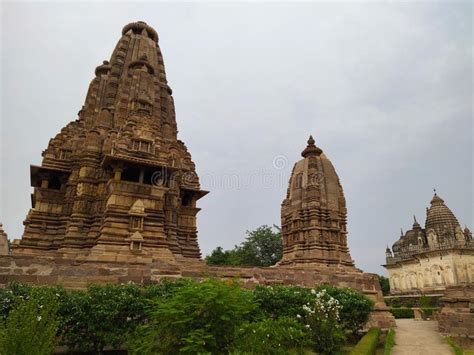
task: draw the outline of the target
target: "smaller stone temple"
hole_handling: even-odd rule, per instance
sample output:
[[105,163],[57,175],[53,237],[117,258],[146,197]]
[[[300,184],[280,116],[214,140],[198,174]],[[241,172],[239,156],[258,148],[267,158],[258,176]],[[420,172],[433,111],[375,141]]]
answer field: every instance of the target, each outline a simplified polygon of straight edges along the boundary
[[384,267],[388,270],[391,292],[393,294],[411,294],[432,292],[443,292],[447,286],[467,285],[474,283],[474,243],[471,232],[466,226],[463,230],[453,212],[445,205],[444,200],[435,193],[431,201],[431,206],[427,208],[425,228],[421,227],[415,216],[412,228],[405,233],[401,232],[400,238],[393,245],[391,250],[388,246],[386,252],[386,263]]
[[286,197],[282,203],[281,214],[283,249],[283,257],[279,265],[317,265],[337,267],[354,267],[347,244],[347,233],[346,220],[347,212],[344,194],[337,174],[332,164],[320,148],[315,145],[315,141],[311,135],[306,147],[301,154],[303,158],[294,164]]

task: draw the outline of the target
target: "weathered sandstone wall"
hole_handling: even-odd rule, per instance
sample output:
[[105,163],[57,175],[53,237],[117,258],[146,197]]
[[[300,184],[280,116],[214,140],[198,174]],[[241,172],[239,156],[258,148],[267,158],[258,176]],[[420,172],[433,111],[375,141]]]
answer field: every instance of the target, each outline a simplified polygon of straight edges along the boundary
[[166,278],[176,278],[180,277],[199,278],[211,277],[240,279],[246,287],[251,287],[256,284],[285,284],[312,287],[326,283],[341,287],[350,287],[362,292],[375,302],[375,309],[370,318],[368,326],[378,326],[384,328],[388,328],[395,325],[393,316],[389,313],[384,301],[378,281],[377,275],[362,272],[354,268],[274,267],[229,267],[207,266],[203,261],[183,262],[179,265],[163,262],[139,263],[107,262],[47,257],[39,257],[15,256],[0,256],[0,286],[4,286],[12,281],[19,281],[32,284],[60,284],[67,288],[84,288],[91,283],[111,283],[130,282],[143,283],[157,281]]
[[456,286],[446,288],[444,295],[441,299],[442,307],[438,314],[439,330],[441,333],[452,336],[461,344],[467,346],[474,346],[474,284],[466,286]]

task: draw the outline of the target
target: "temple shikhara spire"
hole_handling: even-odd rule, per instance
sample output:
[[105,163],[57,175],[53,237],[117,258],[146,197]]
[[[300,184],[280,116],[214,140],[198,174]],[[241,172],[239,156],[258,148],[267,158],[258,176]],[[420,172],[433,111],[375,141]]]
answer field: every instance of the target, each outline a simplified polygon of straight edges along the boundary
[[315,141],[311,135],[307,142],[307,146],[301,153],[303,158],[294,165],[289,184],[287,195],[282,204],[281,215],[283,246],[283,258],[280,265],[314,265],[349,267],[354,265],[348,250],[346,220],[347,210],[343,190],[335,170],[332,164],[320,148],[315,145]]
[[72,256],[83,255],[91,259],[124,260],[162,259],[172,261],[181,258],[200,259],[196,227],[197,201],[208,192],[201,190],[193,161],[184,143],[177,139],[177,128],[172,91],[167,82],[163,60],[156,31],[144,22],[137,22],[126,25],[109,61],[105,61],[95,69],[95,76],[90,84],[85,101],[76,121],[68,123],[49,143],[44,153],[41,166],[31,166],[32,207],[24,223],[25,229],[22,239],[13,246],[13,254],[44,254],[48,252]]

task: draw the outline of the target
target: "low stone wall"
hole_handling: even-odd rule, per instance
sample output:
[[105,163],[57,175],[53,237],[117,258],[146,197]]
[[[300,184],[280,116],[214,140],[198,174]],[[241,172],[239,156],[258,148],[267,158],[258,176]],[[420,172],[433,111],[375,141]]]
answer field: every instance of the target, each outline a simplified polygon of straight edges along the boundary
[[452,336],[460,345],[467,346],[474,346],[474,285],[461,286],[448,287],[445,292],[444,297],[441,298],[442,307],[437,316],[440,332],[446,335]]
[[45,284],[60,284],[67,288],[84,288],[91,283],[117,283],[130,281],[140,283],[158,281],[165,278],[177,278],[181,277],[198,278],[206,278],[211,277],[240,279],[245,287],[251,287],[256,284],[282,284],[312,287],[326,283],[340,287],[351,287],[363,293],[374,301],[375,305],[367,326],[377,326],[385,329],[395,326],[395,322],[384,301],[378,280],[377,275],[363,272],[354,268],[308,267],[277,266],[273,267],[243,267],[207,266],[203,261],[183,261],[179,265],[158,261],[154,261],[150,263],[130,262],[95,261],[52,257],[41,257],[15,256],[0,256],[0,286],[4,286],[12,281],[19,281],[38,285]]

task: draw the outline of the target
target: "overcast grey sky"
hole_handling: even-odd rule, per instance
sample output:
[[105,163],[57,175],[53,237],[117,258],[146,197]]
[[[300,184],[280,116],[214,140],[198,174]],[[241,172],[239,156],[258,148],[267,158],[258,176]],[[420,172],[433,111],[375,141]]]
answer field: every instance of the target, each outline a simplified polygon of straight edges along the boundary
[[196,163],[202,187],[212,192],[198,202],[202,210],[198,216],[199,242],[204,255],[219,245],[230,248],[244,239],[246,231],[263,224],[280,224],[280,204],[284,198],[291,169],[311,133],[333,163],[340,177],[348,203],[349,245],[357,266],[367,271],[383,273],[384,249],[398,238],[400,229],[410,229],[414,213],[423,224],[434,186],[461,222],[473,227],[472,3],[381,3],[204,3],[72,3],[2,3],[1,34],[1,199],[0,221],[11,239],[21,237],[22,223],[30,207],[29,165],[41,163],[41,152],[52,137],[75,116],[83,103],[95,67],[110,56],[126,22],[144,20],[158,31],[169,83],[173,89],[180,138],[186,143]]

